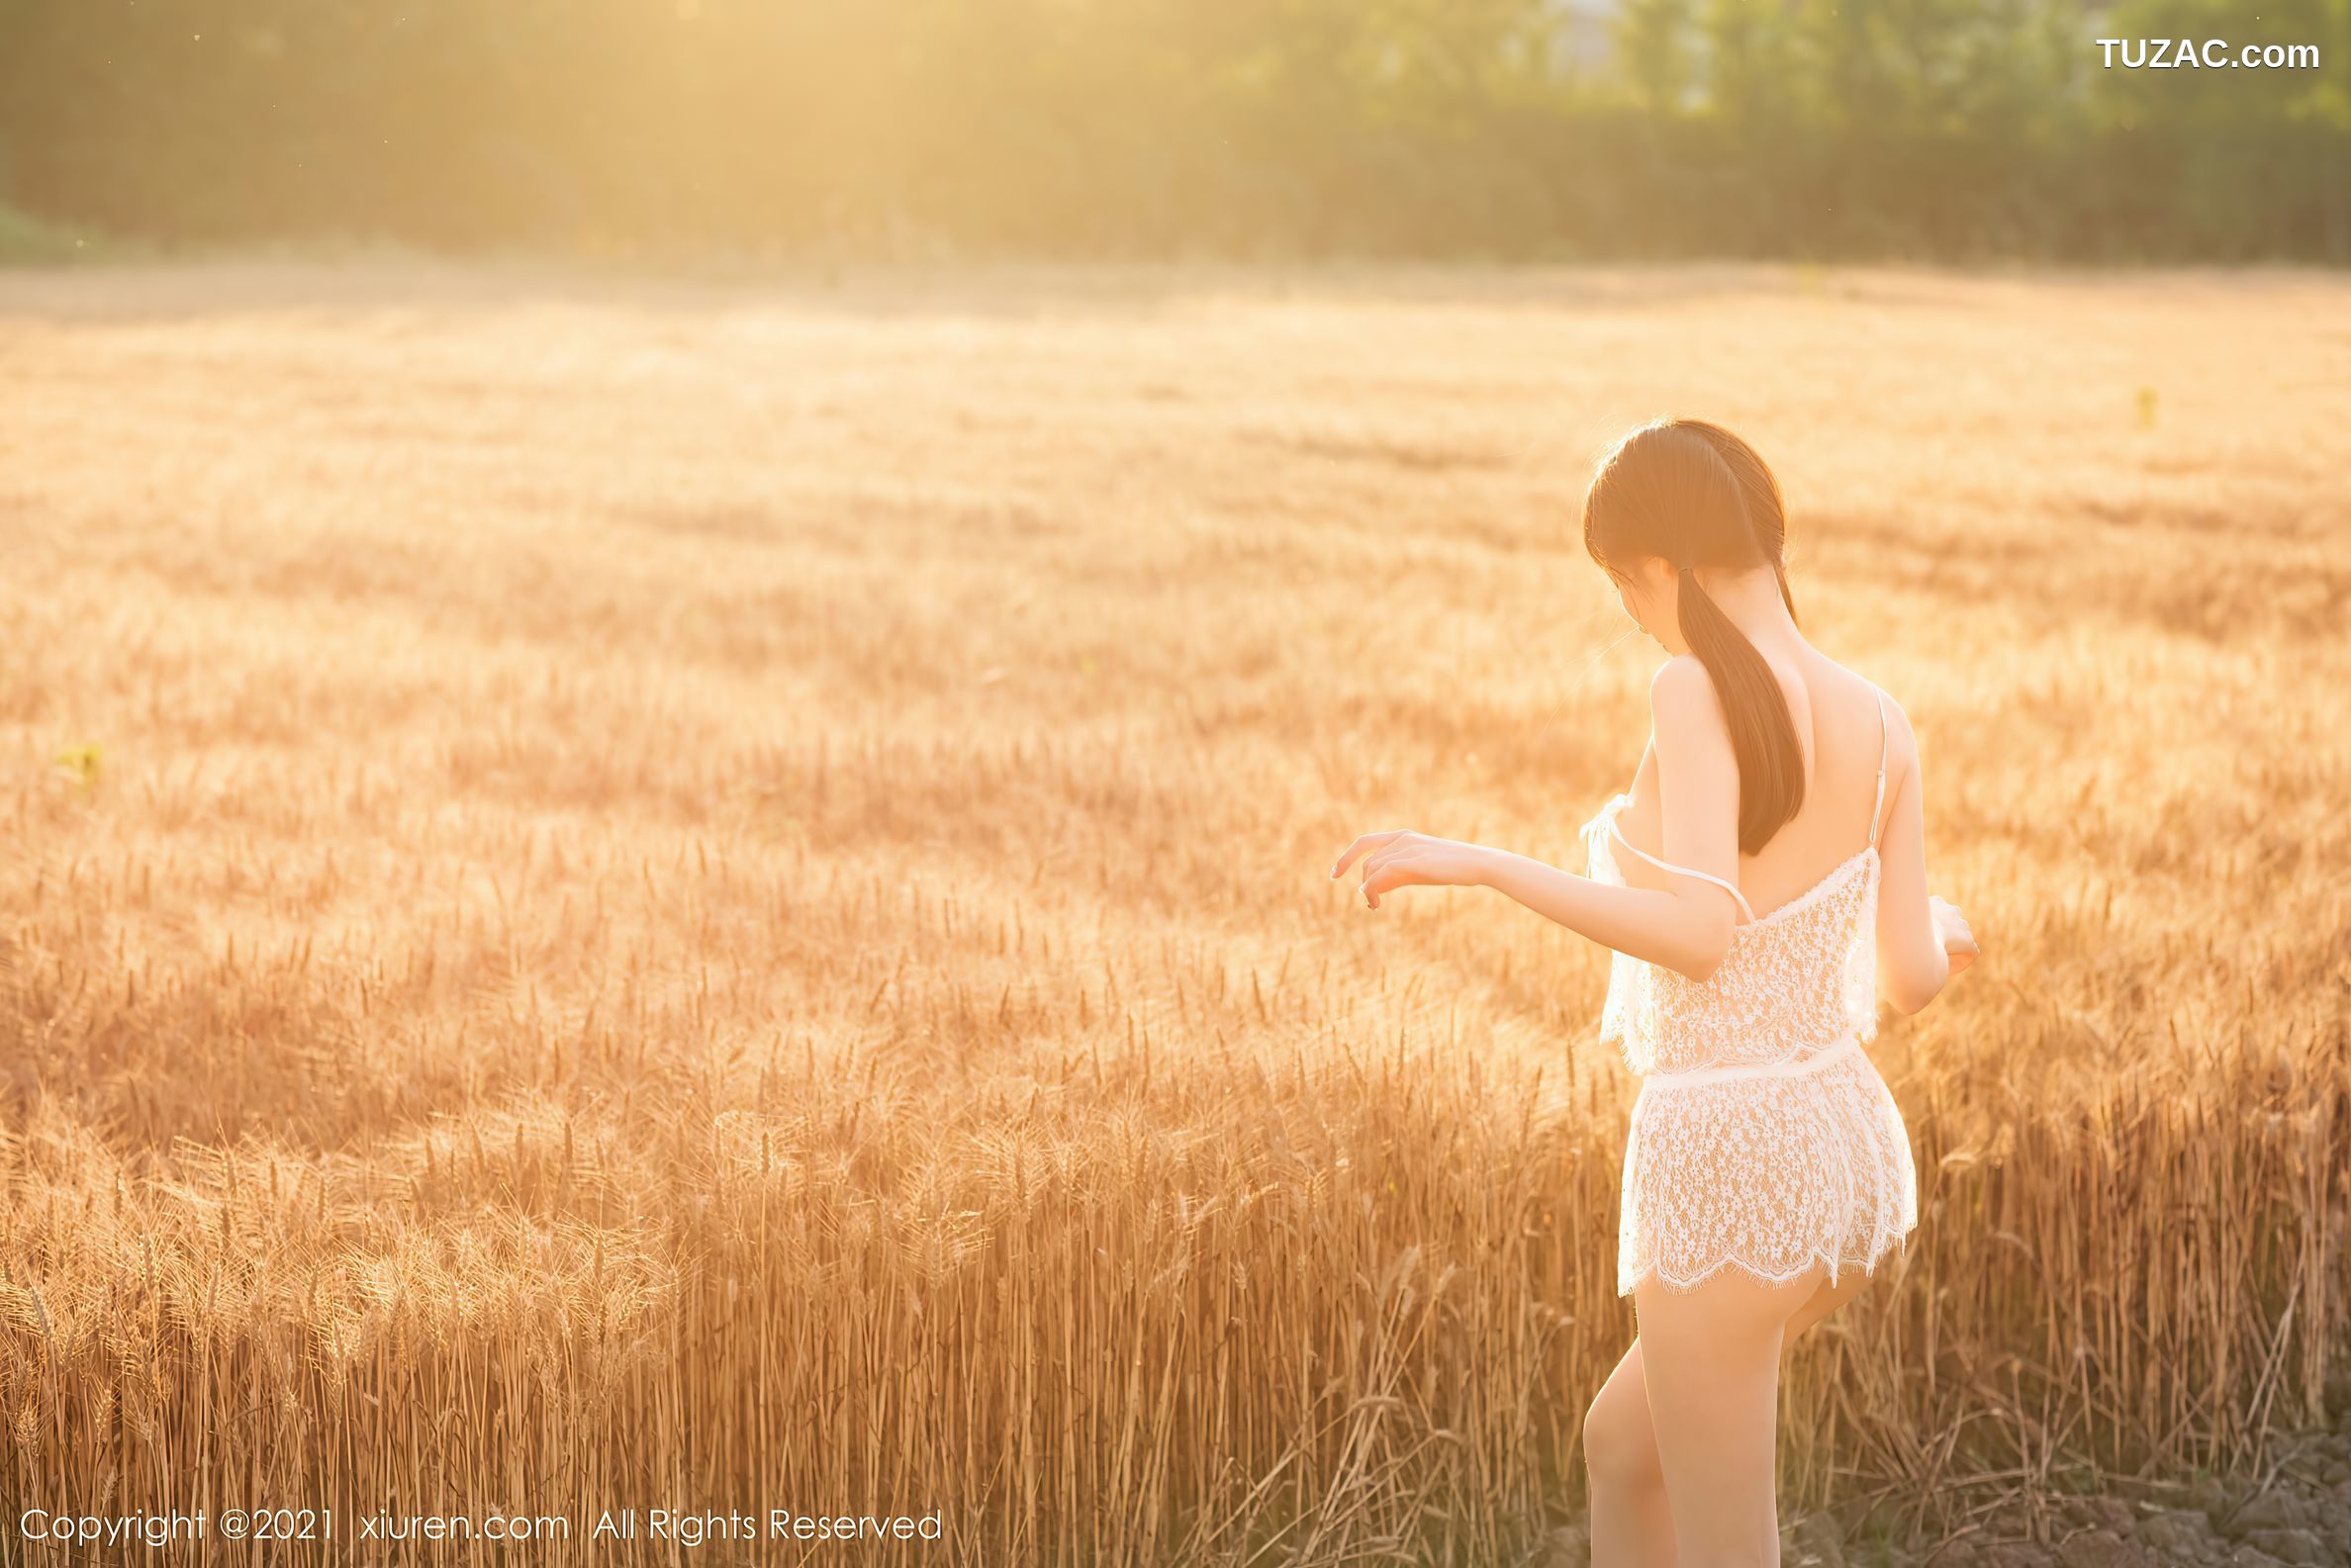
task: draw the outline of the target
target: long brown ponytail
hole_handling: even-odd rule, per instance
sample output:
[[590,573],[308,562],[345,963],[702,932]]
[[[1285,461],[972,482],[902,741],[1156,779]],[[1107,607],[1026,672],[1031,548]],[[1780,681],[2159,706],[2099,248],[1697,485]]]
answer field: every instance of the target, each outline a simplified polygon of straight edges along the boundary
[[1696,419],[1669,419],[1636,429],[1603,460],[1586,497],[1583,518],[1586,549],[1604,569],[1649,555],[1678,569],[1678,629],[1711,677],[1727,718],[1740,776],[1739,842],[1742,854],[1754,855],[1799,811],[1805,794],[1801,747],[1784,692],[1763,657],[1699,585],[1696,569],[1771,567],[1792,615],[1794,607],[1784,568],[1785,513],[1776,480],[1753,448],[1724,427]]

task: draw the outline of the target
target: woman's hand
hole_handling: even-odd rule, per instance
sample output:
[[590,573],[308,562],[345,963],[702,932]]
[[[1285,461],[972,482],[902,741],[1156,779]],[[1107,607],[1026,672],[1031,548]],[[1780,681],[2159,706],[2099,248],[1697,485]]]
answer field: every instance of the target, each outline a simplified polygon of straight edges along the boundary
[[1955,976],[1969,967],[1979,955],[1980,950],[1967,922],[1956,907],[1941,897],[1930,895],[1928,902],[1930,916],[1935,933],[1947,955],[1949,975]]
[[1397,888],[1418,885],[1474,885],[1480,880],[1486,852],[1479,846],[1429,836],[1404,829],[1360,836],[1343,854],[1329,875],[1336,880],[1359,857],[1363,860],[1362,890],[1370,908],[1379,908],[1381,895]]

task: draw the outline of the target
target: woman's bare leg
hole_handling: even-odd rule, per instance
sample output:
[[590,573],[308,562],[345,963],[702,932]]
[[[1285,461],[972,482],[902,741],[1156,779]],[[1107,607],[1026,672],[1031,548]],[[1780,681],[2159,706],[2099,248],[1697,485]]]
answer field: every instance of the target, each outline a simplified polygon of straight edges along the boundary
[[1643,1373],[1641,1340],[1637,1337],[1592,1401],[1583,1426],[1583,1443],[1589,1483],[1591,1568],[1677,1568],[1675,1536]]
[[1827,1272],[1821,1266],[1785,1285],[1768,1285],[1732,1266],[1689,1293],[1670,1292],[1652,1273],[1635,1289],[1644,1375],[1681,1568],[1777,1568],[1780,1559],[1776,1499],[1776,1428],[1779,1364],[1788,1324],[1814,1297]]
[[[1673,1528],[1642,1366],[1641,1340],[1637,1337],[1588,1409],[1583,1431],[1591,1503],[1590,1518],[1591,1568],[1677,1568]],[[1855,1268],[1845,1268],[1834,1284],[1824,1277],[1783,1329],[1783,1347],[1858,1294],[1872,1277]]]
[[1784,1332],[1784,1342],[1792,1342],[1796,1337],[1828,1317],[1840,1306],[1860,1293],[1872,1278],[1856,1266],[1846,1265],[1840,1269],[1838,1277],[1834,1284],[1823,1278],[1813,1294],[1788,1322]]

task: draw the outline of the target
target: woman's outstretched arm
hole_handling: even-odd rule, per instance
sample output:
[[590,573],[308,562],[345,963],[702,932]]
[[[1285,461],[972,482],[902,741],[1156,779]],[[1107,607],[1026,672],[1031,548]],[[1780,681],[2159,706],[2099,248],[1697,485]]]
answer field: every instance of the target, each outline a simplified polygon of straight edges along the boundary
[[1693,883],[1693,890],[1664,891],[1613,885],[1508,851],[1481,847],[1481,869],[1475,884],[1492,887],[1530,909],[1614,950],[1669,968],[1699,981],[1711,975],[1726,954],[1735,922],[1730,895],[1706,883]]
[[[1359,837],[1331,871],[1334,879],[1364,857],[1364,891],[1372,908],[1384,892],[1409,885],[1473,885],[1493,887],[1527,907],[1603,945],[1702,980],[1712,973],[1729,948],[1736,920],[1734,898],[1720,886],[1692,877],[1676,877],[1669,891],[1612,885],[1504,850],[1397,831]],[[1661,803],[1663,859],[1735,881],[1737,871],[1737,764],[1712,681],[1698,661],[1683,655],[1660,668],[1650,690]]]

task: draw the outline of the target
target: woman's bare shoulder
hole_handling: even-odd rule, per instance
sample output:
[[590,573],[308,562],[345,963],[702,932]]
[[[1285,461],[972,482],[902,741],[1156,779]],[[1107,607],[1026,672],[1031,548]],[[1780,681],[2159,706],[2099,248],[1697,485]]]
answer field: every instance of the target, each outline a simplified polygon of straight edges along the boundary
[[[1882,711],[1888,771],[1890,775],[1916,765],[1917,741],[1908,713],[1894,693],[1883,685],[1856,671],[1832,661],[1832,667]],[[1865,720],[1874,732],[1878,726],[1875,719]]]
[[1653,672],[1648,690],[1653,721],[1691,720],[1707,715],[1721,716],[1721,702],[1711,675],[1696,656],[1686,653],[1669,657]]

